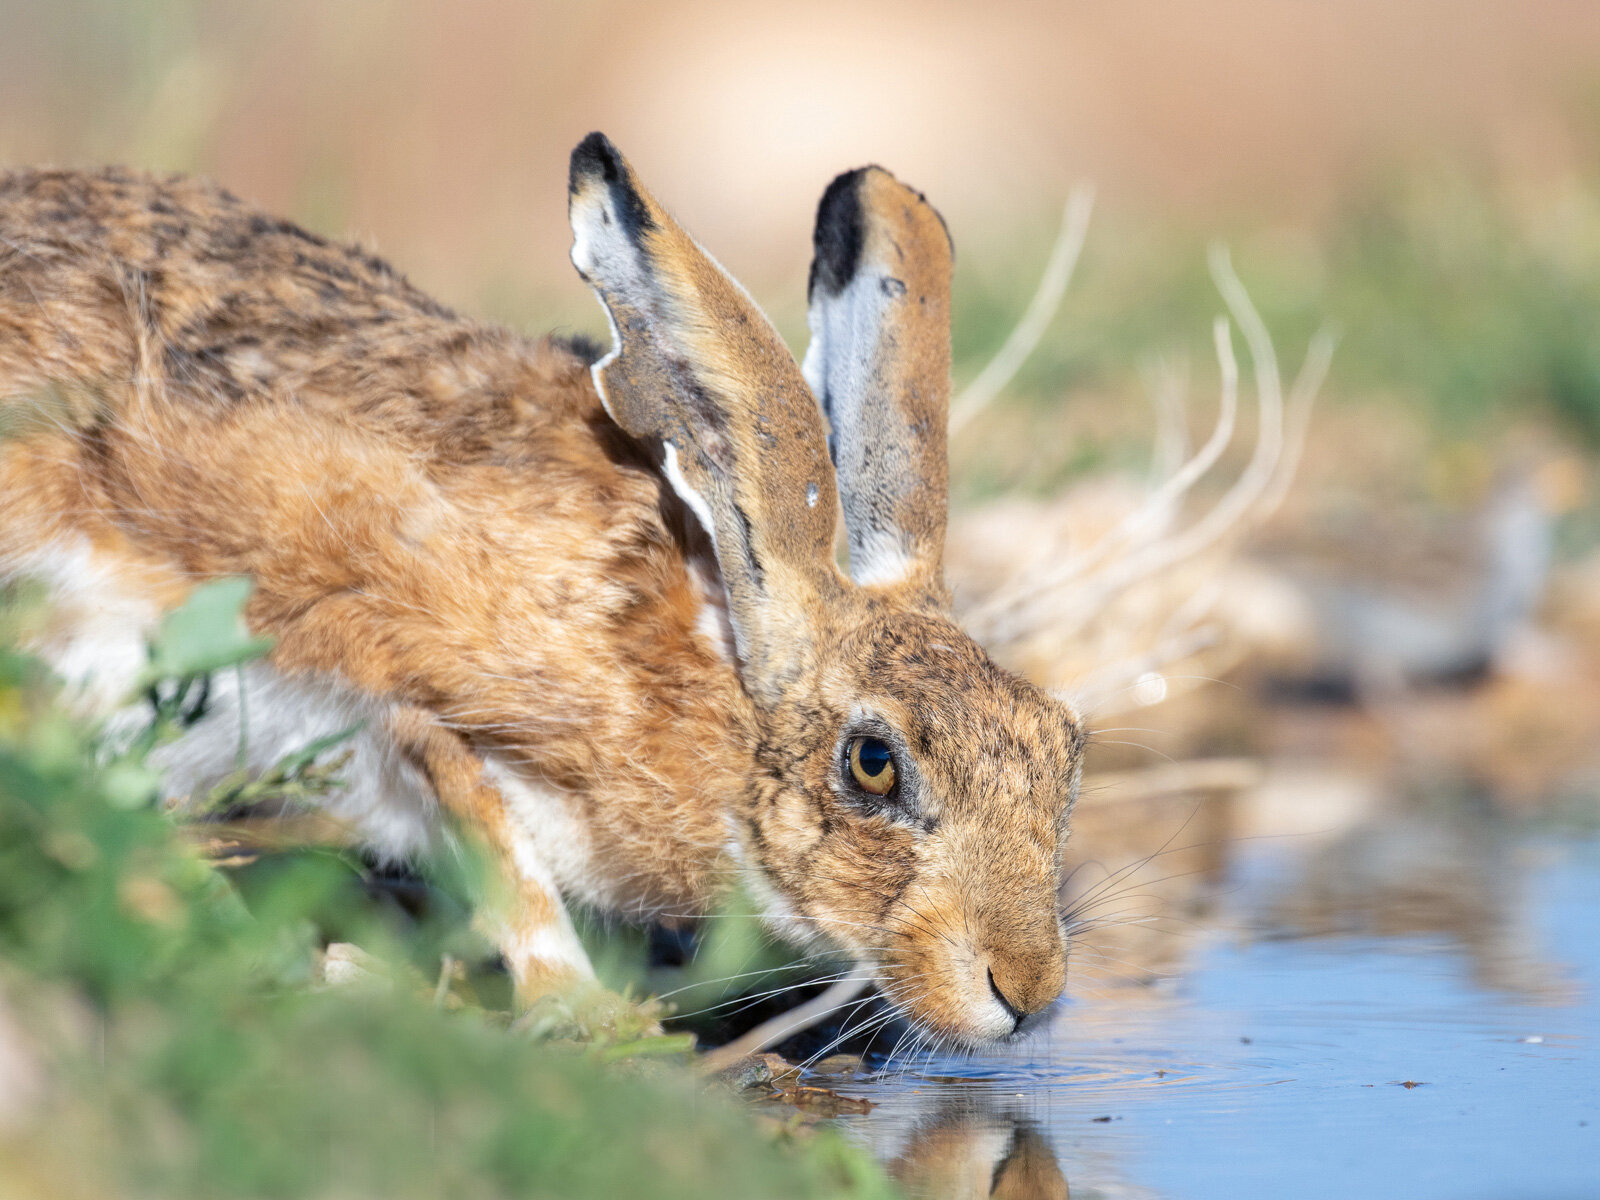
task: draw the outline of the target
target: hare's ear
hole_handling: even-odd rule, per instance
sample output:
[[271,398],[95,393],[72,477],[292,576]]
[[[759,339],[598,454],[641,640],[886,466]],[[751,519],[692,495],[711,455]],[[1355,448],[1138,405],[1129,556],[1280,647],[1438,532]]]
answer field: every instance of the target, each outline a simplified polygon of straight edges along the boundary
[[946,437],[950,379],[950,283],[954,253],[943,220],[921,195],[876,166],[838,176],[824,193],[817,215],[808,299],[811,340],[803,371],[833,429],[830,447],[839,478],[853,579],[863,585],[910,585],[938,604],[946,599],[942,565],[947,509],[948,473]]
[[805,617],[846,585],[834,564],[835,484],[819,413],[802,375],[779,336],[746,293],[656,203],[609,140],[595,132],[573,150],[569,181],[569,214],[574,234],[572,262],[598,294],[612,321],[615,346],[593,371],[609,415],[631,435],[663,442],[666,476],[711,533],[730,600],[730,610],[745,686],[757,700],[777,698],[812,632]]

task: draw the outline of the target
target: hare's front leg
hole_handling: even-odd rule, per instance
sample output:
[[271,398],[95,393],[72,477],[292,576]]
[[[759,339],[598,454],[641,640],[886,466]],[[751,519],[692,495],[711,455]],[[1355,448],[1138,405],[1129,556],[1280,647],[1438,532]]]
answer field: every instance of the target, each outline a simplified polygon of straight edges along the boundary
[[457,734],[439,727],[426,712],[410,711],[395,720],[395,733],[430,781],[442,806],[470,833],[483,838],[501,871],[505,891],[479,919],[501,950],[514,981],[517,1005],[524,1010],[546,996],[571,995],[596,989],[593,971],[560,897],[532,839],[513,824],[501,793],[485,775],[483,762]]

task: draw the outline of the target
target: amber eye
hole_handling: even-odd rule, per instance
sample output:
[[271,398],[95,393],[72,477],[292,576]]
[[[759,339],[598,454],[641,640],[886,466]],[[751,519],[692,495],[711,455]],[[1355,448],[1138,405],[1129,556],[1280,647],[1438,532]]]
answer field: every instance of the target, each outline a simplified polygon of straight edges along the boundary
[[895,787],[896,773],[892,752],[886,743],[879,739],[870,737],[858,737],[852,740],[849,750],[849,764],[852,777],[861,788],[874,795],[885,796]]

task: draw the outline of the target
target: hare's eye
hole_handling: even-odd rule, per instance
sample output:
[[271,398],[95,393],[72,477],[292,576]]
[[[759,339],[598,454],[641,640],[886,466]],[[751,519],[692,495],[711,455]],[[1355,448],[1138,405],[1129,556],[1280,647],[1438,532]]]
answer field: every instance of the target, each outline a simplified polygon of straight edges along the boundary
[[896,773],[893,755],[887,744],[880,739],[869,737],[857,737],[851,741],[849,749],[849,764],[851,774],[856,784],[869,793],[884,797],[895,787]]

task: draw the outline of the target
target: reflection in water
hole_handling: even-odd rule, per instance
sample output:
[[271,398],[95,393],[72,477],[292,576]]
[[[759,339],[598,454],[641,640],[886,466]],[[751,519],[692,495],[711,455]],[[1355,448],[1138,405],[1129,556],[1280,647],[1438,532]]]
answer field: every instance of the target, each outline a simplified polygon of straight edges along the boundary
[[1035,1124],[1024,1118],[1003,1113],[986,1095],[965,1093],[944,1096],[933,1112],[916,1121],[897,1153],[887,1162],[890,1172],[911,1196],[957,1200],[992,1197],[1014,1200],[1064,1200],[1071,1193],[1048,1139]]
[[[1526,899],[1518,891],[1533,864],[1510,823],[1483,804],[1446,804],[1413,796],[1387,796],[1382,806],[1341,828],[1322,828],[1316,836],[1291,838],[1293,865],[1237,931],[1227,928],[1243,914],[1218,911],[1217,900],[1240,848],[1236,796],[1227,793],[1175,792],[1149,797],[1097,796],[1080,805],[1075,848],[1094,847],[1095,857],[1074,860],[1061,896],[1069,917],[1077,918],[1070,971],[1072,994],[1092,1000],[1126,992],[1125,983],[1148,985],[1178,975],[1212,932],[1271,938],[1436,937],[1468,956],[1475,982],[1486,988],[1552,1004],[1566,1001],[1570,986],[1559,966],[1540,955],[1539,939],[1528,928]],[[1249,830],[1252,837],[1282,838],[1285,832],[1268,826]]]
[[1068,985],[1075,996],[1095,996],[1127,984],[1147,984],[1181,967],[1194,939],[1185,935],[1195,922],[1211,919],[1216,888],[1226,872],[1227,851],[1235,820],[1233,791],[1225,789],[1142,789],[1136,784],[1116,786],[1103,781],[1079,798],[1060,899],[1072,934]]
[[1383,816],[1315,837],[1233,841],[1223,887],[1202,899],[1206,862],[1189,877],[1192,920],[1180,936],[1128,944],[1138,979],[1161,975],[1150,987],[1112,987],[1066,1006],[1045,1036],[976,1058],[934,1057],[903,1063],[859,1088],[876,1106],[846,1126],[870,1145],[911,1197],[1066,1196],[1112,1200],[1286,1194],[1307,1198],[1403,1194],[1419,1199],[1518,1194],[1600,1195],[1600,1096],[1592,1087],[1600,1035],[1600,941],[1593,932],[1600,901],[1600,839],[1530,839],[1481,814],[1394,803]]
[[1272,937],[1358,936],[1388,938],[1416,935],[1438,935],[1466,956],[1475,982],[1481,987],[1554,1004],[1570,998],[1570,985],[1559,967],[1538,958],[1538,939],[1529,926],[1526,900],[1519,892],[1530,851],[1518,848],[1504,823],[1486,815],[1465,819],[1422,808],[1356,827],[1308,854],[1298,870],[1265,905],[1258,924]]

